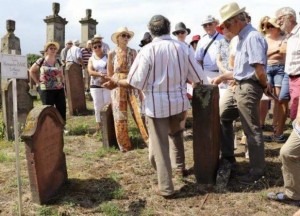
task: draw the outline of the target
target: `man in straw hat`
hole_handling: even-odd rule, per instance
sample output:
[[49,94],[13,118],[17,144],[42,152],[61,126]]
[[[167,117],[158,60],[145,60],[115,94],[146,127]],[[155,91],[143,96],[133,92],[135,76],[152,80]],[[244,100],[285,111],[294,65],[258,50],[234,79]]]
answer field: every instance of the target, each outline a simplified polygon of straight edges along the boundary
[[[234,155],[234,135],[232,122],[240,116],[242,127],[246,135],[248,143],[250,162],[250,169],[248,173],[240,177],[240,182],[247,184],[253,183],[258,180],[264,175],[265,167],[264,145],[262,131],[260,126],[259,105],[263,92],[267,93],[271,89],[267,82],[265,69],[267,62],[267,44],[263,36],[248,23],[244,12],[246,8],[240,8],[238,4],[234,2],[224,5],[220,10],[221,19],[220,26],[225,26],[230,32],[239,37],[239,41],[237,47],[233,71],[233,78],[236,84],[235,88],[228,88],[224,94],[220,101],[221,140],[221,160],[228,160],[233,166],[236,162]],[[227,77],[227,79],[232,79],[232,77]]]
[[149,160],[153,167],[157,170],[158,180],[158,189],[156,193],[166,198],[171,198],[175,192],[172,180],[172,167],[177,169],[183,175],[185,170],[185,165],[183,139],[184,121],[186,115],[186,111],[189,107],[189,102],[186,93],[185,83],[187,79],[197,83],[201,82],[205,77],[199,64],[195,61],[192,50],[170,37],[170,21],[165,17],[161,15],[154,15],[147,26],[153,38],[153,42],[144,47],[137,56],[131,68],[127,80],[111,80],[106,86],[108,87],[123,86],[121,87],[132,86],[143,91],[145,95],[145,102],[149,136]]
[[[296,14],[295,10],[289,7],[283,7],[276,11],[277,23],[283,31],[290,35],[287,41],[285,71],[288,76],[289,84],[282,89],[279,96],[279,99],[288,99],[288,88],[290,93],[291,101],[290,107],[291,111],[291,119],[294,120],[293,125],[293,130],[290,136],[286,142],[282,147],[280,151],[280,158],[282,162],[282,171],[284,183],[284,192],[273,193],[273,192],[268,194],[268,198],[274,200],[282,202],[295,202],[300,206],[300,105],[299,100],[300,78],[300,52],[299,54],[300,46],[300,26],[296,20]],[[280,50],[280,52],[284,52],[284,50]],[[283,98],[285,94],[287,98]]]

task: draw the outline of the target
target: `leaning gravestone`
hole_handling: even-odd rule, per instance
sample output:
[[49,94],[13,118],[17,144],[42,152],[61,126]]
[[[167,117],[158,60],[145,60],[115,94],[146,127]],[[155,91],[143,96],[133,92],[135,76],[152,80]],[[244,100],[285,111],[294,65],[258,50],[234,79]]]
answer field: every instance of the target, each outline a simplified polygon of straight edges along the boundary
[[[18,124],[19,131],[21,131],[25,124],[27,115],[33,107],[33,101],[29,93],[29,87],[27,81],[28,80],[18,79],[17,82],[17,109],[19,125]],[[3,113],[5,128],[5,133],[6,139],[11,140],[15,139],[14,138],[14,129],[13,108],[13,97],[12,84],[12,80],[9,80],[5,87],[3,91],[3,98],[2,96],[3,104]]]
[[110,103],[104,106],[100,112],[100,116],[102,125],[102,139],[103,147],[118,147],[116,137],[114,124],[114,120],[112,112],[112,107]]
[[220,147],[219,141],[220,131],[219,108],[219,91],[218,86],[214,85],[199,85],[194,89],[193,94],[192,102],[193,114],[193,141],[194,163],[194,170],[196,178],[198,183],[205,184],[215,184],[217,171],[218,167]]
[[21,137],[25,141],[26,149],[26,154],[29,177],[33,201],[39,204],[44,204],[51,200],[56,195],[57,195],[61,187],[67,181],[67,172],[65,154],[63,151],[64,146],[63,133],[63,128],[65,123],[58,111],[52,106],[43,105],[45,106],[36,107],[30,112],[27,118],[26,125]]
[[82,71],[81,67],[78,64],[74,63],[67,63],[65,73],[65,77],[67,92],[67,97],[68,103],[69,113],[71,116],[84,114],[87,112],[86,105],[84,90],[84,85]]

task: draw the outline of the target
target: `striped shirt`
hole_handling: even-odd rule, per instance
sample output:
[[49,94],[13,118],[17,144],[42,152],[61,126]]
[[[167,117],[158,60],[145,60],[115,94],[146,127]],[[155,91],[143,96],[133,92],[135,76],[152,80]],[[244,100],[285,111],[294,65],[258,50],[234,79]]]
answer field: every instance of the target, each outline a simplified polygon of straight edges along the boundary
[[245,80],[249,79],[254,75],[255,71],[254,64],[261,64],[267,67],[267,51],[268,47],[267,43],[265,39],[260,32],[253,28],[251,24],[247,24],[238,34],[239,40],[237,44],[235,59],[234,64],[234,78],[237,80]]
[[290,36],[287,41],[287,49],[285,67],[285,72],[290,75],[299,75],[300,73],[300,26],[298,23],[293,29]]
[[157,118],[163,118],[175,115],[189,109],[189,102],[187,96],[186,83],[187,79],[196,83],[206,78],[204,77],[201,66],[195,61],[192,49],[190,49],[182,43],[176,40],[171,39],[170,35],[162,35],[164,36],[154,38],[152,42],[143,47],[136,57],[128,75],[127,80],[130,85],[143,91],[145,95],[145,111],[147,116]]
[[82,56],[82,60],[85,66],[89,65],[88,64],[89,59],[92,55],[93,51],[92,53],[92,49],[86,48],[82,48],[81,51]]

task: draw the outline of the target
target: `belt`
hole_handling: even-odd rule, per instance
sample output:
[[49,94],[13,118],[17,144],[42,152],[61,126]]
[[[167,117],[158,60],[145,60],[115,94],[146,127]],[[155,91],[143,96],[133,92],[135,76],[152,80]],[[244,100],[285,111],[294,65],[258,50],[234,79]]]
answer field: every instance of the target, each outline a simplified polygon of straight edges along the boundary
[[258,81],[251,78],[244,80],[239,80],[235,79],[235,82],[240,85],[244,83],[258,83]]
[[296,74],[298,75],[289,75],[289,78],[296,78],[300,77],[300,74]]
[[219,72],[219,70],[210,70],[210,72]]

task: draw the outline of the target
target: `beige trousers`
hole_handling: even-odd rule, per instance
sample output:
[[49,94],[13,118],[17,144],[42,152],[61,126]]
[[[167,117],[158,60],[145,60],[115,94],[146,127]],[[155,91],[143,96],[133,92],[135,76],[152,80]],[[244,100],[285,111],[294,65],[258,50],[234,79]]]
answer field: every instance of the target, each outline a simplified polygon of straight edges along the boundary
[[300,200],[300,139],[296,133],[297,132],[293,131],[290,136],[286,143],[283,145],[280,151],[280,157],[282,161],[282,170],[284,182],[285,194],[290,198],[296,200]]
[[185,125],[186,110],[184,112],[165,118],[152,118],[147,116],[147,123],[149,135],[149,158],[150,162],[154,168],[157,172],[158,178],[158,185],[162,195],[170,195],[174,193],[174,188],[172,180],[172,163],[174,168],[183,169],[185,168],[185,161],[183,139],[183,132]]

